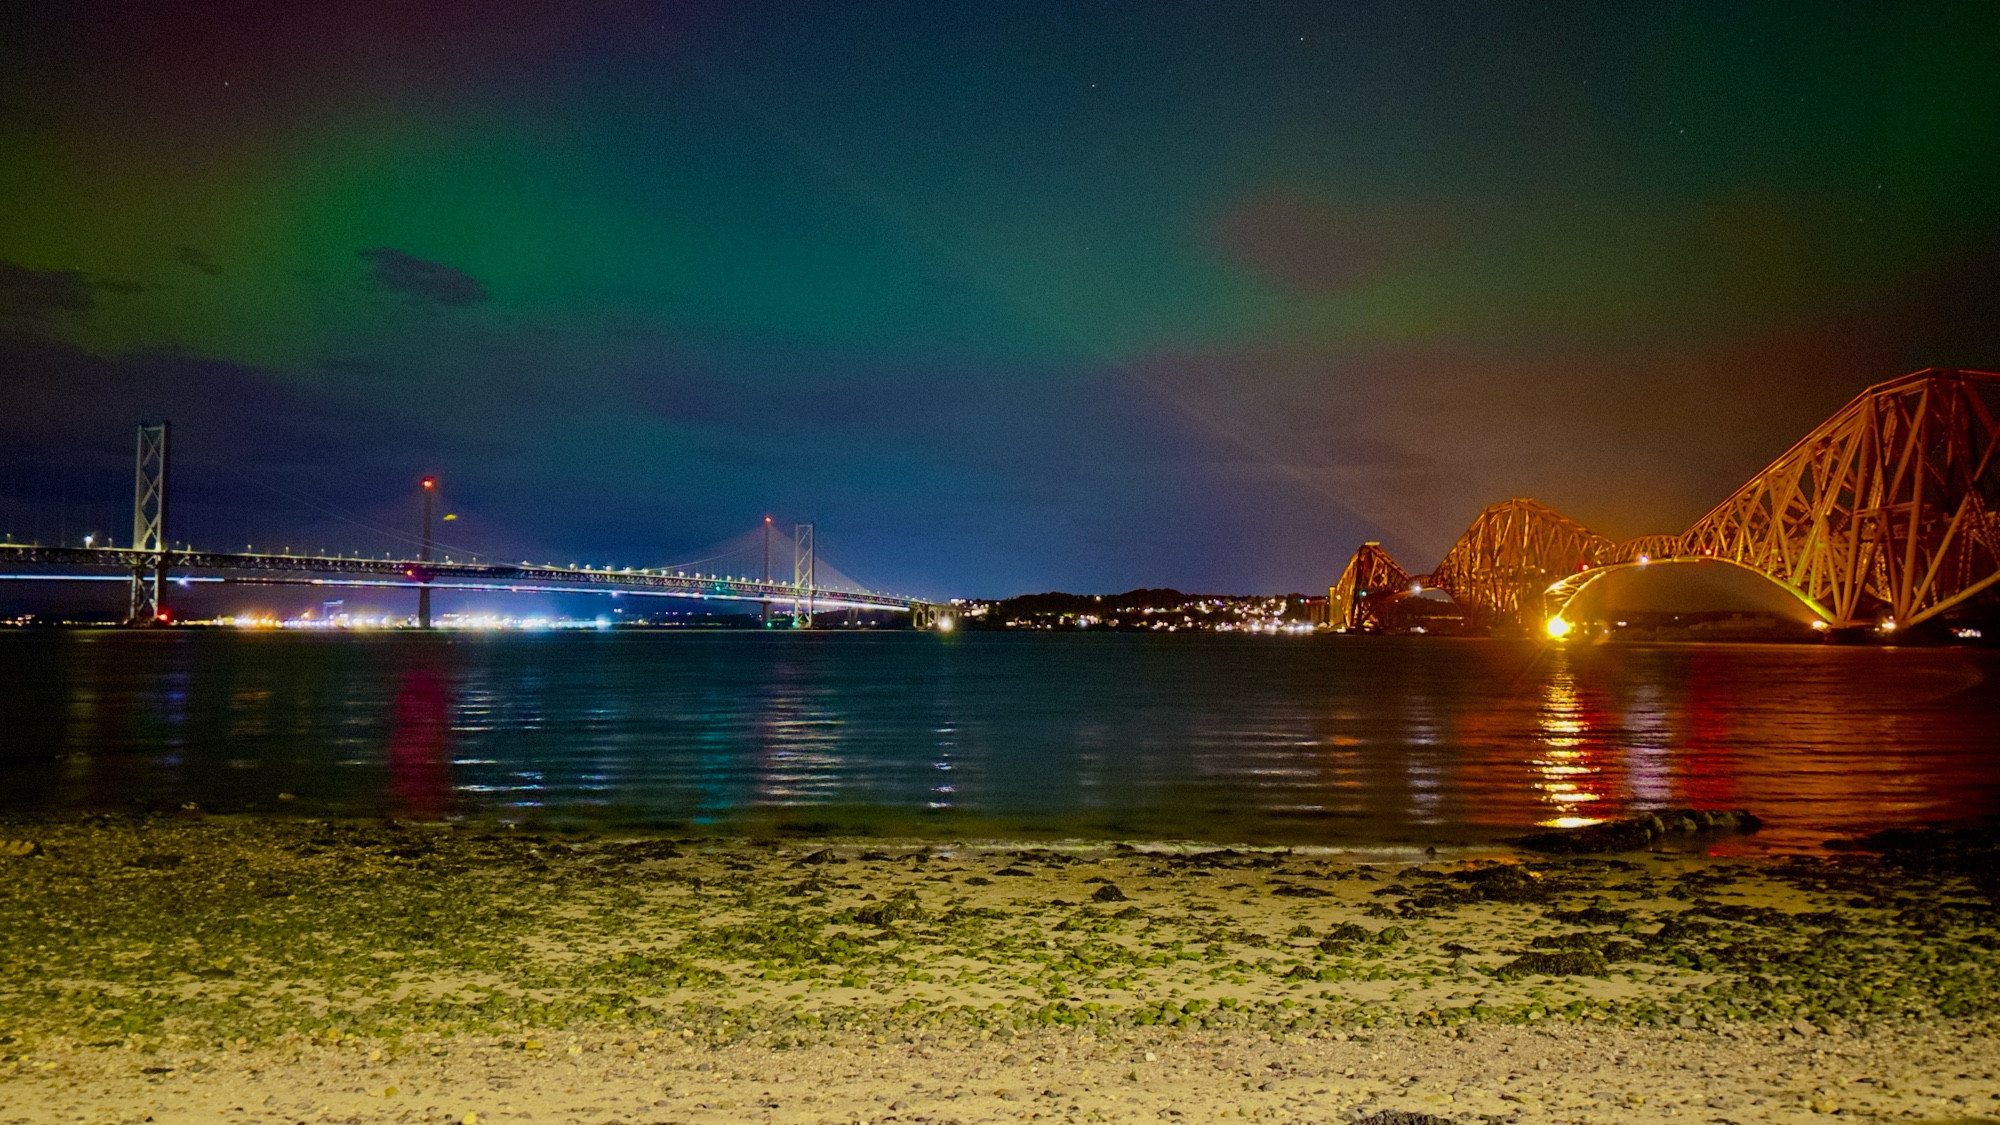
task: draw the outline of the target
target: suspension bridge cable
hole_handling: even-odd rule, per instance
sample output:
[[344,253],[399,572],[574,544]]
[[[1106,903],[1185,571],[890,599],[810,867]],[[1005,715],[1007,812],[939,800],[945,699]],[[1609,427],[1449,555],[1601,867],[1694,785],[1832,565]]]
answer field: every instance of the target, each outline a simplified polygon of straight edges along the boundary
[[[409,533],[330,504],[283,488],[245,471],[244,478],[274,494],[317,511],[332,518],[413,546],[422,546],[422,536]],[[481,553],[459,545],[443,542],[433,538],[430,544],[433,550],[444,550],[467,555],[477,561]]]

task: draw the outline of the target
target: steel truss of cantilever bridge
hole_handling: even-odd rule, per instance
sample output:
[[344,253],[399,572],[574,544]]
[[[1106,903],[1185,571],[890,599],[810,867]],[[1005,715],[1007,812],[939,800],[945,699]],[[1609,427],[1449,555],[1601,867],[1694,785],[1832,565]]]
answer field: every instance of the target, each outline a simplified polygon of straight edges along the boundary
[[1529,626],[1556,616],[1586,584],[1622,567],[1720,560],[1755,572],[1789,592],[1829,629],[1904,628],[1920,624],[2000,585],[2000,373],[1933,367],[1867,388],[1681,533],[1614,541],[1530,498],[1514,498],[1488,506],[1429,574],[1410,573],[1373,541],[1360,547],[1328,594],[1328,623],[1353,632],[1379,628],[1397,600],[1424,590],[1444,591],[1480,626]]
[[[760,605],[809,623],[814,611],[855,610],[909,613],[916,627],[950,626],[949,608],[918,599],[862,589],[818,558],[812,524],[800,524],[795,537],[780,536],[790,557],[792,581],[690,573],[687,567],[650,568],[569,566],[440,560],[434,557],[386,558],[260,552],[230,552],[172,548],[167,533],[167,427],[163,422],[139,426],[132,546],[0,544],[0,578],[27,581],[123,582],[130,584],[130,622],[143,624],[167,621],[166,597],[172,588],[215,584],[416,590],[422,598],[421,620],[428,624],[428,592],[590,593],[699,599]],[[771,528],[762,527],[766,571],[770,566]],[[423,556],[432,555],[427,537]]]

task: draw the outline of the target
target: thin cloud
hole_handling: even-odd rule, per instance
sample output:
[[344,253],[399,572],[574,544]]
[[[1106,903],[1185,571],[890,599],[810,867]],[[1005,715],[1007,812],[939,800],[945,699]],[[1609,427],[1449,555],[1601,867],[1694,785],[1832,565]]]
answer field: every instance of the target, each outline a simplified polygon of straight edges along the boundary
[[206,251],[196,247],[183,245],[175,248],[174,259],[179,263],[209,276],[219,276],[225,271]]
[[96,301],[94,288],[87,274],[77,270],[36,270],[11,261],[0,260],[0,317],[39,321],[51,314],[68,312],[83,313],[93,309]]
[[371,263],[371,277],[374,284],[385,291],[401,293],[415,301],[450,308],[464,308],[487,301],[490,296],[484,285],[471,275],[445,264],[415,257],[393,248],[379,247],[359,250],[357,255]]

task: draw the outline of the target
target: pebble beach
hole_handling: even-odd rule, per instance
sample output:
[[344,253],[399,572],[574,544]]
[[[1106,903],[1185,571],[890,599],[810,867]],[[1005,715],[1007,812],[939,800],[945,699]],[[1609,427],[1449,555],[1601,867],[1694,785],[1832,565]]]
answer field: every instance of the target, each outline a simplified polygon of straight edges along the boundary
[[1352,1121],[1399,1111],[1456,1121],[1780,1121],[1855,1117],[1938,1122],[2000,1119],[1993,853],[1983,837],[1909,833],[1818,854],[1762,855],[1709,832],[1612,854],[1551,854],[1495,847],[1440,854],[1103,842],[1056,843],[559,833],[502,825],[222,817],[187,814],[18,820],[0,828],[0,1122],[341,1121],[603,1122]]

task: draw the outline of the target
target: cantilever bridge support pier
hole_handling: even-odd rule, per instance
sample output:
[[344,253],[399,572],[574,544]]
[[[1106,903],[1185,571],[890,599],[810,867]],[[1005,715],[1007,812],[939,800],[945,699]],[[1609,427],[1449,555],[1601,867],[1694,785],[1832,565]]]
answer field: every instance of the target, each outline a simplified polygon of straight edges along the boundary
[[1375,540],[1362,544],[1343,572],[1337,584],[1330,588],[1326,613],[1328,622],[1342,631],[1372,631],[1383,626],[1386,609],[1411,589],[1413,580]]

